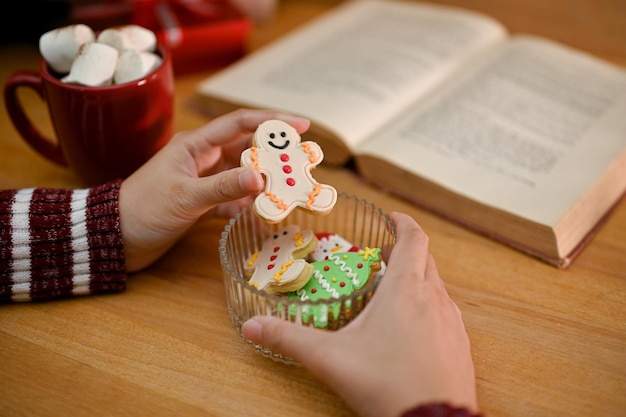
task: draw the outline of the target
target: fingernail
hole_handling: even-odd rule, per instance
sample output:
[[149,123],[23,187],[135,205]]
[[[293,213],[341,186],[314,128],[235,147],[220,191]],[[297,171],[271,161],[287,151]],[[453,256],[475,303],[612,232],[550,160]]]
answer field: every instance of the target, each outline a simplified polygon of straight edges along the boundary
[[258,321],[253,318],[251,318],[244,323],[242,327],[242,331],[245,337],[250,340],[256,343],[260,343],[262,331],[262,324]]
[[263,185],[263,182],[261,176],[258,172],[253,169],[248,169],[239,175],[239,183],[242,190],[246,192],[260,191]]

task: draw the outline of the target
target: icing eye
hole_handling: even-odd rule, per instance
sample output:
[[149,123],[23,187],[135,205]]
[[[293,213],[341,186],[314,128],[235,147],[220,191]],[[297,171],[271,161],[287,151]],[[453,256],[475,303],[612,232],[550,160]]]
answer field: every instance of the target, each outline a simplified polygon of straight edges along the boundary
[[276,135],[274,133],[270,133],[269,136],[271,139],[274,139]]
[[283,231],[283,235],[285,236],[289,233],[287,231]]
[[276,233],[273,237],[273,239],[278,239],[279,235],[277,234]]
[[283,137],[283,138],[287,136],[286,131],[285,133],[284,131],[280,133],[281,137]]

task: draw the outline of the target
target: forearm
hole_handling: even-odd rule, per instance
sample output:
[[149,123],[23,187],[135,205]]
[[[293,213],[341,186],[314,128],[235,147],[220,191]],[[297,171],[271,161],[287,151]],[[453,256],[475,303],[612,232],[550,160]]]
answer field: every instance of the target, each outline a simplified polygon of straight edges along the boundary
[[44,300],[79,295],[121,291],[125,289],[127,276],[120,225],[118,199],[120,182],[113,182],[102,186],[83,190],[30,189],[0,191],[0,302],[10,302]]

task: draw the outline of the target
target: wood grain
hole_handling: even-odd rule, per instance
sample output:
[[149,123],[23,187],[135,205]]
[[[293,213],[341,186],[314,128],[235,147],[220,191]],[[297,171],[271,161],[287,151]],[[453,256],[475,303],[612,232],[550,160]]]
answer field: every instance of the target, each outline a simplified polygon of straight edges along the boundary
[[[0,415],[5,416],[287,416],[353,416],[342,400],[301,367],[280,364],[261,356],[238,337],[229,322],[216,246],[226,219],[203,218],[166,256],[146,270],[131,276],[126,293],[45,303],[0,306]],[[348,169],[317,168],[315,177],[342,190],[353,191],[387,211],[398,210],[411,214],[430,235],[432,251],[450,292],[462,310],[473,347],[480,405],[487,416],[623,416],[626,411],[626,205],[622,202],[582,254],[567,270],[559,270],[444,220],[364,183]],[[485,12],[502,21],[511,31],[544,35],[584,50],[626,67],[626,3],[618,0],[510,0],[442,0],[435,3],[458,5]],[[0,113],[0,188],[40,186],[71,187],[79,186],[72,173],[41,158],[14,131],[3,104]],[[340,2],[311,0],[283,0],[276,19],[256,27],[249,42],[253,51]],[[203,72],[176,78],[176,130],[192,129],[208,119],[189,104],[196,84],[211,73]],[[0,48],[0,82],[16,69],[36,69],[39,56],[35,45],[5,45]],[[30,116],[40,124],[48,123],[46,109],[37,96],[24,93]]]

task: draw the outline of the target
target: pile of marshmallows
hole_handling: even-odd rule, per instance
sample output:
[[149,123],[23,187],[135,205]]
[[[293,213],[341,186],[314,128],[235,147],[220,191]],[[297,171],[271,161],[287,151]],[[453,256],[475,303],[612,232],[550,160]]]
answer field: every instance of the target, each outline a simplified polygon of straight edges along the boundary
[[50,30],[41,36],[39,42],[40,52],[50,67],[58,73],[63,75],[61,82],[90,86],[104,86],[124,83],[142,78],[160,66],[163,60],[156,52],[157,44],[155,33],[138,25],[127,25],[106,29],[97,36],[89,26],[82,24],[75,24]]

